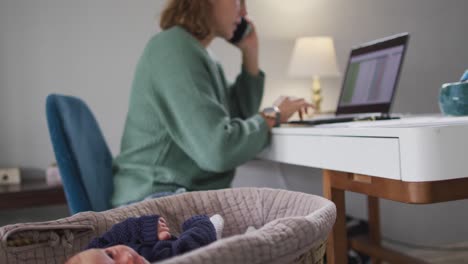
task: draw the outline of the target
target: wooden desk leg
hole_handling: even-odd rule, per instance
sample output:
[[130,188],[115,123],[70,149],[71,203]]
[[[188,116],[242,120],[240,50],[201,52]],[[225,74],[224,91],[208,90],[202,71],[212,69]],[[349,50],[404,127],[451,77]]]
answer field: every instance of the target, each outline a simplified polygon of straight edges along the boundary
[[344,264],[348,263],[347,254],[348,245],[347,238],[346,228],[345,207],[345,192],[342,190],[336,189],[332,187],[332,178],[335,171],[323,170],[323,193],[325,197],[335,203],[337,210],[337,216],[335,224],[330,235],[329,235],[327,247],[327,264]]
[[[372,244],[379,246],[381,245],[380,219],[379,200],[379,199],[375,197],[367,196],[368,204],[368,213],[369,235],[369,239]],[[374,264],[381,264],[381,260],[377,258],[373,257],[371,259],[371,263]]]

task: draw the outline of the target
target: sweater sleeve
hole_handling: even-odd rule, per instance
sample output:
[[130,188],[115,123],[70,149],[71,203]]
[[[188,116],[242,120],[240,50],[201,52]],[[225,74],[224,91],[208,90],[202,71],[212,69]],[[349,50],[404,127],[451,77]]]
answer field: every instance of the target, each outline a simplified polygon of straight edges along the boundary
[[122,222],[114,225],[110,230],[105,233],[100,237],[93,239],[88,246],[88,248],[104,248],[120,244],[124,244],[128,245],[137,243],[142,244],[150,243],[152,244],[157,242],[157,223],[160,216],[154,215],[149,216],[144,216],[137,218],[129,218]]
[[214,227],[207,215],[197,215],[185,221],[182,227],[182,234],[176,239],[157,242],[153,248],[150,261],[156,261],[183,254],[209,244],[216,241],[216,232]]
[[268,143],[268,127],[264,119],[258,113],[245,119],[232,117],[225,105],[220,102],[217,88],[213,86],[213,75],[206,63],[191,58],[184,61],[180,58],[172,58],[163,67],[155,63],[151,65],[153,78],[153,93],[160,120],[164,123],[170,135],[179,147],[193,159],[201,169],[214,172],[224,172],[232,169],[255,157]]
[[231,86],[229,90],[229,97],[231,108],[234,109],[234,116],[242,118],[247,118],[252,116],[258,113],[263,96],[264,90],[265,75],[263,71],[260,71],[258,76],[254,76],[247,72],[243,66],[241,72],[238,76],[235,81]]

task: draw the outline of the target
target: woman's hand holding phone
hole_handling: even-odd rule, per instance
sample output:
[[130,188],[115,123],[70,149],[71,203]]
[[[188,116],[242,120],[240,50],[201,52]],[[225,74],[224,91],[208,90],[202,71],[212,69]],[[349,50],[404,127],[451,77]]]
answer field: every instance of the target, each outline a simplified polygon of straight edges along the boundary
[[242,36],[240,40],[234,44],[241,50],[243,58],[243,62],[244,66],[249,73],[255,76],[259,74],[258,59],[258,50],[259,44],[255,26],[250,19],[244,17],[242,20],[245,21],[240,23],[247,23],[247,26],[238,27],[238,30],[244,30],[242,31],[248,30],[245,32],[237,32],[233,35],[237,34]]

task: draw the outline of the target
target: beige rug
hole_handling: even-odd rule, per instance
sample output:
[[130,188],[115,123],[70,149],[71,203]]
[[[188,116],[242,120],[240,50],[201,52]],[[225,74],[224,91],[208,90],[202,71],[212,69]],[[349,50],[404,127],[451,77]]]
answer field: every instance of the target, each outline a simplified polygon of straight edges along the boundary
[[422,259],[432,264],[468,264],[468,242],[463,242],[444,246],[440,246],[448,249],[446,251],[432,250],[420,250],[397,247],[389,244],[385,244],[388,246],[404,252],[409,255]]

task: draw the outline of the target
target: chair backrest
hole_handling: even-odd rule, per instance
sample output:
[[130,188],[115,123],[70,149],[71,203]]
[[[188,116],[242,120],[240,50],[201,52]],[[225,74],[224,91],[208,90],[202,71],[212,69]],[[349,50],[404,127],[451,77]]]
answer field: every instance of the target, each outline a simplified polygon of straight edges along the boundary
[[55,94],[50,94],[46,100],[46,113],[50,136],[59,170],[61,175],[64,188],[69,208],[72,214],[84,211],[103,211],[111,208],[110,201],[113,189],[112,170],[112,156],[95,118],[89,108],[81,99],[74,97]]

